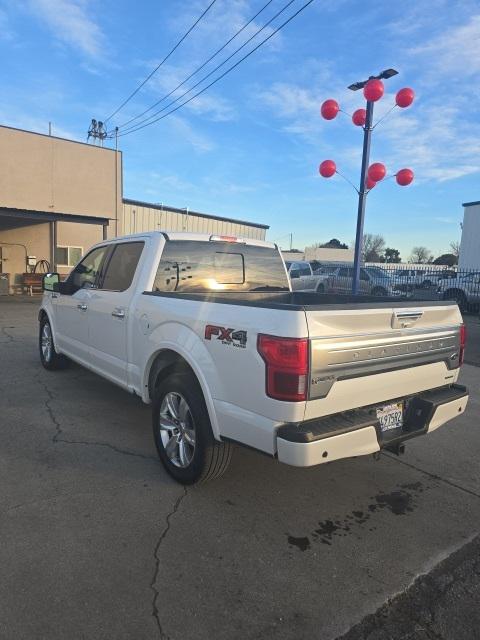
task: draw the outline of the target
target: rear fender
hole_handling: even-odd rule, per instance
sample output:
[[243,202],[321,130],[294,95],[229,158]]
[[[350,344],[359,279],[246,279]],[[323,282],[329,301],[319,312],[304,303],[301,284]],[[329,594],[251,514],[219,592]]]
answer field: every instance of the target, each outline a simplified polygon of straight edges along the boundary
[[175,352],[187,363],[194,373],[201,387],[211,422],[213,434],[216,439],[220,441],[220,431],[213,400],[221,385],[215,364],[205,345],[196,333],[187,326],[174,323],[165,323],[153,330],[149,337],[150,352],[148,356],[144,370],[142,390],[142,399],[146,402],[150,402],[149,383],[150,372],[155,361],[162,351],[167,350]]

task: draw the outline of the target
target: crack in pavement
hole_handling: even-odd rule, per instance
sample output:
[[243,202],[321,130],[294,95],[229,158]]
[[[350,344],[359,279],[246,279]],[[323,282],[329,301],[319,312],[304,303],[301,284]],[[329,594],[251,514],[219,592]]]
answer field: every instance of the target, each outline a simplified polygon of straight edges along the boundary
[[69,440],[61,438],[58,438],[54,441],[56,442],[75,445],[94,446],[109,448],[115,452],[125,455],[134,457],[138,457],[144,459],[153,461],[158,462],[158,458],[154,456],[150,456],[136,452],[125,449],[122,449],[111,444],[106,442],[96,441],[81,441]]
[[58,441],[59,437],[63,432],[60,424],[56,417],[51,405],[54,400],[54,396],[45,382],[37,378],[38,382],[44,389],[48,397],[44,402],[44,405],[46,409],[51,421],[55,427],[56,431],[52,438],[52,442],[55,443]]
[[1,333],[6,336],[7,340],[6,344],[7,343],[9,343],[16,342],[15,338],[9,333],[8,333],[7,329],[11,329],[16,327],[13,326],[5,327],[1,326],[0,329]]
[[46,383],[39,379],[37,379],[45,391],[48,396],[44,403],[46,409],[52,423],[55,427],[55,433],[51,439],[54,444],[59,443],[88,446],[95,446],[107,448],[114,451],[114,452],[133,457],[137,457],[158,462],[158,458],[129,450],[120,448],[107,442],[97,441],[81,441],[71,440],[60,437],[63,433],[61,425],[56,416],[51,405],[55,398],[51,391],[46,384]]
[[159,574],[160,566],[159,550],[169,531],[171,526],[170,521],[172,517],[178,510],[182,502],[187,495],[187,490],[186,486],[183,486],[183,493],[176,500],[172,510],[166,515],[166,525],[159,538],[155,547],[153,555],[155,562],[155,569],[150,586],[150,587],[153,592],[152,611],[152,615],[155,619],[160,635],[161,640],[169,640],[170,636],[164,632],[160,619],[160,613],[157,605],[157,601],[160,595],[158,590],[155,585]]
[[425,470],[413,464],[400,459],[395,456],[382,451],[382,455],[398,463],[408,467],[417,471],[429,477],[434,480],[444,483],[453,488],[455,488],[468,494],[472,496],[480,499],[480,494],[473,491],[456,483],[431,472]]

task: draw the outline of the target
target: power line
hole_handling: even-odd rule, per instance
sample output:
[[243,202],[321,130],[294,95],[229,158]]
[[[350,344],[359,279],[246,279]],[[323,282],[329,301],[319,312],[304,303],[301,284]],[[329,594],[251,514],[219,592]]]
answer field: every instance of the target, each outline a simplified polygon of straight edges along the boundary
[[169,97],[190,80],[194,76],[206,66],[220,53],[239,35],[270,5],[274,0],[268,0],[264,6],[247,22],[222,46],[214,53],[202,64],[197,68],[184,80],[168,93],[144,111],[136,116],[119,125],[119,128],[123,128],[132,122],[139,119]]
[[309,0],[299,9],[283,23],[268,36],[238,61],[205,87],[187,100],[170,111],[147,123],[136,127],[123,133],[119,134],[119,138],[125,136],[140,130],[168,116],[187,104],[206,91],[229,73],[256,51],[275,35],[297,16],[315,0]]
[[132,126],[135,127],[147,122],[152,118],[168,109],[190,93],[223,66],[238,53],[260,33],[266,29],[271,23],[289,7],[296,0],[289,0],[282,8],[238,48],[224,60],[198,81],[189,89],[160,109],[155,112],[151,115]]
[[168,59],[175,51],[202,19],[207,13],[217,0],[212,0],[205,10],[170,51],[153,70],[141,83],[120,105],[110,116],[104,120],[104,124],[121,110],[138,92],[149,80]]

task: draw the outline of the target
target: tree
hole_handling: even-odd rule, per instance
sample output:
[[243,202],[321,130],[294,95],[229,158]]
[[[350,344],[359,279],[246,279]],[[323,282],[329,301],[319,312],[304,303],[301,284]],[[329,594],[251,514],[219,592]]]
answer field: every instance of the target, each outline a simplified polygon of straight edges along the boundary
[[458,262],[458,256],[457,256],[452,253],[446,253],[448,254],[443,254],[435,259],[433,263],[437,265],[445,265],[451,267],[457,264]]
[[363,260],[366,262],[380,262],[380,256],[383,251],[385,246],[385,242],[384,238],[380,235],[374,234],[364,234],[363,239]]
[[338,239],[334,238],[329,241],[329,242],[321,244],[322,243],[318,243],[314,244],[315,248],[323,248],[344,249],[348,249],[348,245],[339,241]]
[[457,259],[457,263],[458,261],[458,260],[460,252],[460,244],[458,241],[454,241],[450,243],[451,252]]
[[431,253],[426,247],[421,246],[413,247],[410,260],[414,263],[424,263],[431,262],[432,258]]
[[385,248],[382,262],[389,263],[400,263],[401,259],[399,250],[392,248]]

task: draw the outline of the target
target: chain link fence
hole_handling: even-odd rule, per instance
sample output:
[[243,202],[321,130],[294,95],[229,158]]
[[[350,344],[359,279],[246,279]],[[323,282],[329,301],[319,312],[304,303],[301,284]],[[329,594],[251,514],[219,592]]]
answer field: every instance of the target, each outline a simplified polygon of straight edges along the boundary
[[[365,295],[391,296],[415,300],[455,300],[463,311],[478,311],[480,306],[480,270],[463,270],[427,265],[420,267],[416,266],[392,264],[371,264],[367,263],[361,266],[359,293]],[[348,294],[352,293],[353,275],[353,263],[338,263],[310,261],[314,275],[324,277],[324,291],[341,294]]]

